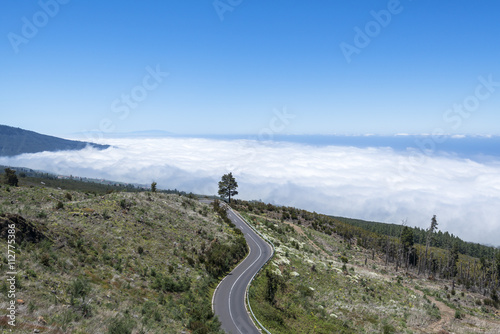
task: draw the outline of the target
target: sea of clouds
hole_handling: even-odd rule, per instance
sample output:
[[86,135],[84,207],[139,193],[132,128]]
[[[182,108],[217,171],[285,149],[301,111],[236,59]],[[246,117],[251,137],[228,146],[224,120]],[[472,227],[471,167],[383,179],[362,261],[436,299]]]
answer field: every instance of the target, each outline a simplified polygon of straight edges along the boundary
[[0,164],[25,167],[67,175],[103,178],[117,181],[146,184],[156,181],[159,188],[176,189],[202,194],[212,195],[217,193],[218,182],[224,173],[233,172],[239,185],[239,198],[297,207],[321,213],[377,221],[398,223],[406,218],[409,226],[428,227],[433,215],[437,215],[440,229],[454,234],[468,241],[500,245],[500,161],[479,162],[450,155],[426,155],[422,153],[396,151],[390,148],[362,148],[343,146],[318,146],[295,143],[249,140],[223,140],[175,137],[171,138],[137,139],[109,139],[105,142],[113,146],[103,151],[90,148],[78,151],[45,152],[0,159]]

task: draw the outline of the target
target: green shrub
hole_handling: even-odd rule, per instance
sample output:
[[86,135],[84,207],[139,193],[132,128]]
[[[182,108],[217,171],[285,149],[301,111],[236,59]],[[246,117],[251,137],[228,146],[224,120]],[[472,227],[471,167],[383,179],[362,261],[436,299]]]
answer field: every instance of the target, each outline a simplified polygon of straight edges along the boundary
[[36,272],[32,269],[27,269],[26,274],[31,277],[36,278],[37,276]]
[[441,315],[438,307],[434,304],[425,304],[424,307],[425,309],[427,314],[432,318],[437,320],[441,319]]
[[386,334],[391,334],[395,333],[396,330],[393,325],[386,323],[384,323],[382,329],[383,333]]
[[301,296],[306,297],[313,297],[314,293],[314,291],[304,285],[301,284],[298,288],[298,292],[299,292]]
[[498,294],[495,288],[494,287],[491,291],[490,295],[495,305],[496,308],[497,306],[500,301]]
[[156,303],[152,301],[148,301],[144,303],[142,308],[141,311],[142,315],[146,318],[150,318],[153,314],[157,307]]
[[194,258],[188,257],[186,259],[188,263],[191,267],[194,267],[195,265],[195,261],[192,259]]
[[28,311],[29,313],[33,313],[36,309],[36,305],[30,301],[28,304]]
[[127,209],[127,203],[125,199],[121,199],[119,204],[122,209]]
[[75,303],[75,299],[80,298],[81,298],[84,303],[85,298],[88,294],[90,292],[91,288],[89,281],[84,278],[80,277],[78,277],[71,283],[68,289],[68,293],[70,294],[71,298],[71,304],[74,305]]
[[111,321],[111,322],[109,326],[108,327],[108,334],[131,334],[136,325],[136,323],[128,316],[121,317],[117,316]]
[[483,301],[483,305],[488,306],[493,306],[493,301],[491,299],[487,298],[486,297]]
[[47,252],[43,252],[45,253],[41,254],[40,258],[40,262],[45,266],[49,267],[50,265],[50,256]]
[[159,291],[168,292],[185,292],[190,290],[191,286],[191,281],[187,278],[181,279],[177,278],[173,279],[172,277],[168,276],[163,276],[158,274],[152,284],[153,288]]
[[162,320],[162,315],[158,309],[156,309],[153,314],[153,319],[157,322],[161,322]]
[[102,214],[103,219],[106,220],[110,219],[112,217],[108,210],[106,209],[105,209]]
[[59,210],[64,208],[64,206],[63,202],[59,201],[58,200],[58,204],[57,202],[55,209],[56,207],[56,210]]
[[0,288],[0,292],[4,293],[2,294],[7,294],[8,290],[9,292],[9,286],[8,288],[7,283],[4,279]]
[[243,236],[239,236],[236,241],[232,246],[218,243],[214,243],[206,253],[205,265],[207,270],[212,277],[216,278],[221,276],[225,273],[231,269],[232,265],[236,263],[246,255],[247,251],[247,247],[246,242]]

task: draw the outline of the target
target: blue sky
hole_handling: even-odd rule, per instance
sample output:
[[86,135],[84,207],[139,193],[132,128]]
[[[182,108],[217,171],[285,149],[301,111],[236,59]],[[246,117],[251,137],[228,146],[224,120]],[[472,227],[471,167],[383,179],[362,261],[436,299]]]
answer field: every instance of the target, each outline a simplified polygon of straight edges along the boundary
[[[269,127],[277,110],[285,109],[295,117],[280,132],[294,134],[365,134],[430,133],[436,129],[452,134],[500,134],[500,86],[479,87],[484,96],[467,116],[447,111],[455,104],[473,103],[478,87],[483,81],[500,82],[500,52],[498,15],[500,4],[496,1],[304,1],[220,0],[216,9],[213,1],[72,1],[43,0],[27,2],[8,1],[3,4],[0,16],[0,95],[1,123],[56,135],[63,135],[92,130],[120,132],[157,129],[182,134],[256,134]],[[348,44],[355,47],[357,27],[371,40],[346,58],[340,46]],[[376,23],[372,10],[385,19],[384,24]],[[155,81],[150,72],[168,73]],[[134,94],[137,98],[126,104],[123,96]],[[37,31],[29,30],[31,24]]]
[[[452,134],[500,135],[500,30],[498,1],[434,1],[426,0],[357,1],[211,0],[87,1],[65,0],[4,1],[0,15],[0,123],[58,136],[73,137],[93,130],[87,140],[99,139],[100,134],[160,130],[189,136],[176,138],[104,139],[114,146],[106,151],[47,152],[0,159],[1,164],[28,167],[63,174],[71,174],[147,184],[156,180],[160,188],[173,188],[213,195],[220,175],[232,171],[240,184],[240,199],[257,199],[329,214],[397,223],[406,218],[410,224],[426,228],[432,215],[437,214],[441,228],[468,240],[497,243],[500,227],[498,200],[500,193],[500,166],[496,139],[468,138],[460,149],[451,149],[461,141],[437,137],[390,137],[406,149],[383,145],[374,136],[369,146],[356,144],[320,145],[280,141],[270,143],[261,139],[282,138],[287,134],[336,135]],[[244,140],[225,140],[215,135],[234,135]],[[188,138],[208,134],[220,139]],[[485,146],[478,151],[472,143]]]

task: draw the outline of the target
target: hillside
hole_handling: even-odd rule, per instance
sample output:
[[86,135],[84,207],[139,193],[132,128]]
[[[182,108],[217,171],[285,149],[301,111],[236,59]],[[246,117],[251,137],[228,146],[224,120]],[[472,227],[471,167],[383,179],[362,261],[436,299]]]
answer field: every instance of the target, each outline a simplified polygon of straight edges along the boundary
[[25,153],[34,153],[46,151],[79,150],[84,148],[88,145],[100,149],[105,149],[109,147],[109,145],[102,145],[91,143],[63,139],[52,136],[45,135],[30,131],[4,125],[0,125],[0,156],[13,156]]
[[[0,247],[8,249],[9,224],[16,224],[15,297],[9,297],[8,272],[12,263],[5,250],[2,256],[2,275],[0,307],[6,310],[12,300],[16,301],[16,328],[10,326],[8,317],[0,316],[0,328],[22,333],[37,330],[43,333],[221,333],[218,321],[211,311],[211,296],[218,281],[245,256],[246,245],[239,232],[228,223],[223,210],[198,202],[193,195],[154,193],[107,182],[103,184],[62,179],[25,169],[16,169],[26,175],[20,178],[20,187],[0,186]],[[256,278],[249,290],[250,303],[260,322],[274,334],[289,333],[498,333],[500,329],[499,296],[500,251],[486,248],[487,257],[480,259],[458,252],[456,259],[449,248],[429,247],[430,263],[424,262],[425,247],[416,243],[405,252],[401,240],[355,226],[352,220],[322,215],[288,207],[278,207],[268,204],[235,200],[232,204],[255,228],[275,244],[275,256]],[[450,266],[450,259],[454,259],[454,271]]]
[[[16,327],[9,326],[7,316],[0,317],[0,328],[20,333],[38,331],[45,333],[179,333],[183,332],[220,333],[219,324],[211,310],[211,292],[220,277],[245,255],[246,245],[240,236],[209,206],[182,195],[145,192],[113,192],[105,194],[49,188],[41,185],[11,187],[1,184],[0,189],[0,247],[6,251],[2,253],[2,267],[0,307],[6,310],[12,300],[16,300]],[[7,271],[12,270],[7,254],[8,224],[15,224],[16,255],[15,262],[15,297],[9,298],[10,287],[7,283]]]
[[[445,232],[438,230],[433,238],[433,244],[437,247],[445,249],[453,248],[451,247],[456,244],[460,253],[479,258],[492,258],[497,250],[491,246],[482,245],[478,243],[467,242],[462,240],[457,236],[455,236],[446,231]],[[365,230],[373,232],[382,235],[393,237],[399,237],[403,230],[403,225],[376,222],[340,217],[331,217],[336,220],[350,225],[359,227]],[[414,237],[414,242],[418,244],[425,245],[426,241],[426,230],[418,227],[407,227],[411,229]]]
[[[15,171],[17,176],[21,180],[21,184],[25,186],[35,186],[44,185],[48,187],[56,188],[64,190],[74,190],[99,194],[104,194],[116,191],[138,192],[149,188],[149,186],[137,184],[133,184],[107,180],[83,177],[64,176],[46,172],[34,170],[29,168],[17,167],[11,167],[0,165],[0,178],[4,178],[5,170],[6,168],[10,168]],[[181,193],[174,191],[167,191],[171,193]]]
[[[235,201],[233,205],[253,226],[274,243],[276,255],[258,276],[249,291],[251,305],[261,323],[273,334],[302,333],[500,333],[499,297],[498,293],[499,279],[500,261],[490,257],[481,265],[479,259],[459,254],[455,276],[449,273],[449,268],[438,265],[449,257],[449,250],[432,247],[430,251],[438,264],[428,275],[418,265],[398,263],[398,241],[350,225],[330,217],[292,208],[274,206],[258,202]],[[474,263],[469,272],[465,270],[468,263]],[[416,253],[420,254],[424,251],[417,245]]]

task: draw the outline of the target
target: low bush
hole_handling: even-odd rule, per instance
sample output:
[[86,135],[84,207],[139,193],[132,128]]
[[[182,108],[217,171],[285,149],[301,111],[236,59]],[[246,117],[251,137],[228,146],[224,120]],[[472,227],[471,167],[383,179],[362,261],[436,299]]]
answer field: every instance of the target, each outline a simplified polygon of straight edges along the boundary
[[117,316],[111,321],[111,322],[109,326],[108,327],[108,334],[131,334],[136,325],[135,321],[133,320],[128,316],[121,317]]

